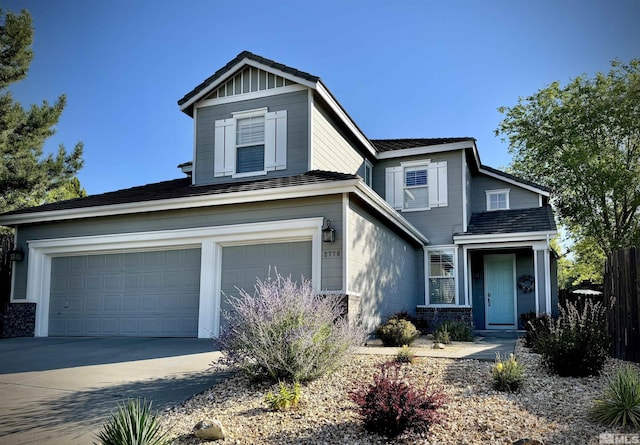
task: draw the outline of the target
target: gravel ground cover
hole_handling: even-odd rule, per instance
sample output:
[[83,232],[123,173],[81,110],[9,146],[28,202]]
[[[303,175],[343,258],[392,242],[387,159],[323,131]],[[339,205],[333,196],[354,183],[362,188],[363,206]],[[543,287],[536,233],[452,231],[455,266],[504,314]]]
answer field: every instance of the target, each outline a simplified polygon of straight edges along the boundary
[[386,356],[355,355],[350,362],[331,375],[303,386],[300,406],[295,410],[276,412],[269,410],[264,401],[265,394],[276,389],[276,385],[252,383],[239,373],[179,405],[164,412],[161,418],[174,444],[197,444],[204,443],[191,434],[191,429],[197,422],[206,418],[219,418],[229,435],[219,444],[510,444],[522,438],[536,439],[546,444],[598,444],[599,433],[623,431],[600,426],[589,418],[588,410],[593,400],[599,397],[606,382],[606,376],[625,363],[611,358],[601,376],[586,378],[562,378],[549,375],[541,364],[539,355],[530,353],[518,343],[516,350],[517,359],[525,366],[525,383],[521,393],[507,394],[492,390],[490,372],[493,363],[471,360],[459,360],[424,357],[405,367],[408,378],[420,388],[428,382],[443,389],[449,398],[444,408],[446,416],[442,424],[433,426],[426,435],[410,431],[392,440],[367,432],[361,424],[347,395],[361,382],[371,383],[377,366],[392,357]]

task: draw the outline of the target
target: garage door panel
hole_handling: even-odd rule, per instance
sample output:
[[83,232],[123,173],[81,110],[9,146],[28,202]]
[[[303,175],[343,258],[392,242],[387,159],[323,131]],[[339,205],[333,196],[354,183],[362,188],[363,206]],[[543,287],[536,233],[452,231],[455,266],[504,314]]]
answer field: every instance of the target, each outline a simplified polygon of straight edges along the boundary
[[230,311],[226,296],[238,296],[238,292],[235,287],[243,289],[253,296],[256,279],[266,280],[270,274],[273,279],[277,272],[283,276],[292,275],[293,280],[300,281],[300,275],[311,277],[312,262],[311,241],[296,242],[274,243],[269,244],[223,247],[222,254],[222,268],[221,287],[223,295],[221,297],[221,310]]
[[200,249],[186,249],[169,251],[140,252],[60,258],[53,258],[50,308],[49,335],[116,336],[197,336],[200,272]]

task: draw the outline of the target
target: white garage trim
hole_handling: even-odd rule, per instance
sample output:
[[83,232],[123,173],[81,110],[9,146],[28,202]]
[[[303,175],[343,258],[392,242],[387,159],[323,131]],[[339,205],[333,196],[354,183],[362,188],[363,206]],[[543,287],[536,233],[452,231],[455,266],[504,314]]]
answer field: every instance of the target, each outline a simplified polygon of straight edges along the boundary
[[312,282],[315,288],[321,277],[321,233],[323,217],[200,228],[130,233],[112,235],[77,237],[28,241],[28,268],[26,301],[36,303],[36,316],[35,337],[48,337],[49,307],[51,280],[51,257],[123,252],[196,248],[201,248],[200,296],[199,307],[198,338],[207,338],[218,335],[219,328],[221,253],[221,246],[230,245],[259,244],[288,241],[312,241]]

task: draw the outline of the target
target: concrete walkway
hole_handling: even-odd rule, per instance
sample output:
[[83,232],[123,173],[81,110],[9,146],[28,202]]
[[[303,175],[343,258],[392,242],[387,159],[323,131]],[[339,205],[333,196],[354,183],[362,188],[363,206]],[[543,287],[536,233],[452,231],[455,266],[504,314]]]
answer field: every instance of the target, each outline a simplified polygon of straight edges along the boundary
[[[476,337],[475,342],[453,342],[442,349],[433,349],[433,341],[422,337],[415,341],[411,348],[416,356],[423,357],[445,358],[458,359],[470,359],[494,362],[497,352],[504,356],[514,352],[518,336],[517,332],[510,333],[500,335],[482,336]],[[381,355],[396,355],[400,348],[393,347],[383,347],[381,340],[369,340],[366,346],[358,349],[358,353],[362,354]]]
[[120,401],[138,397],[152,400],[154,409],[161,410],[182,402],[189,397],[210,387],[221,377],[208,369],[210,364],[219,357],[211,340],[185,339],[120,338],[18,338],[0,340],[0,444],[46,444],[85,445],[95,442],[95,435]]

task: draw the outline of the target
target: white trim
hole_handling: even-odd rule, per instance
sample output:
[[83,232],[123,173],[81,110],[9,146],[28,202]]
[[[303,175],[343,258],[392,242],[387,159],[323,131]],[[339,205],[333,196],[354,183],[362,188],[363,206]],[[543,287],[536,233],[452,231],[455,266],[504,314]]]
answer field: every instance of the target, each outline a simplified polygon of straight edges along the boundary
[[[533,249],[534,276],[534,283],[536,283],[538,279],[539,275],[538,266],[538,254],[539,250]],[[536,314],[540,314],[539,293],[539,287],[537,284],[534,286],[535,306]]]
[[[434,246],[430,245],[423,248],[424,254],[424,265],[425,287],[425,307],[440,308],[454,308],[467,306],[469,304],[461,305],[459,303],[459,274],[458,253],[459,247],[455,245],[442,245]],[[429,304],[429,282],[430,274],[429,270],[430,264],[429,252],[434,251],[452,251],[454,255],[453,261],[454,267],[454,304]]]
[[[88,236],[28,241],[29,255],[26,302],[36,302],[36,318],[35,337],[48,336],[51,260],[55,256],[64,256],[188,248],[201,248],[201,280],[198,337],[203,338],[217,335],[219,328],[219,315],[214,312],[219,307],[221,259],[220,246],[308,240],[312,241],[312,282],[316,288],[321,278],[321,233],[323,217],[310,218],[210,227],[190,229],[166,230],[150,232],[136,232],[114,235]],[[213,316],[209,310],[214,310]]]
[[359,129],[355,123],[347,114],[328,91],[320,81],[316,85],[316,91],[345,124],[370,153],[375,156],[378,154],[377,150],[369,140]]
[[176,198],[143,202],[138,202],[81,208],[11,215],[0,217],[0,225],[12,225],[67,220],[71,219],[153,212],[157,211],[182,209],[274,200],[337,194],[347,191],[353,191],[353,187],[359,183],[359,179],[350,179],[341,181],[297,186],[227,193],[222,194]]
[[466,155],[464,150],[461,151],[462,161],[462,200],[463,222],[463,232],[467,232],[468,222],[468,211],[467,207],[468,201],[467,190],[467,184],[469,172],[467,163],[466,159]]
[[470,145],[475,143],[471,140],[459,142],[417,147],[381,152],[377,154],[377,159],[381,160],[394,158],[429,154],[466,149],[470,147]]
[[218,98],[206,99],[194,105],[194,112],[195,109],[231,103],[267,97],[289,93],[307,90],[308,88],[302,85],[290,85],[286,86],[240,94],[235,94],[230,96],[226,96]]
[[[510,197],[509,199],[510,192],[510,188],[504,189],[497,189],[485,190],[486,200],[486,211],[510,210]],[[491,196],[496,195],[500,195],[505,193],[505,197],[506,207],[504,208],[491,208]]]
[[[368,159],[364,158],[364,177],[363,179],[366,185],[372,188],[373,186],[373,165]],[[367,170],[369,173],[369,181],[370,183],[367,182]]]
[[[257,176],[263,176],[267,174],[267,170],[263,170],[261,171],[255,171],[240,173],[234,173],[230,176],[233,178],[241,178]],[[236,149],[238,148],[236,145]]]
[[462,275],[464,290],[465,303],[471,307],[473,306],[473,301],[469,297],[471,293],[469,287],[471,282],[472,282],[469,278],[469,274],[471,269],[469,264],[470,258],[469,258],[467,246],[463,246],[463,256],[462,269],[463,267]]
[[315,108],[314,103],[313,90],[309,89],[308,92],[308,120],[307,124],[308,132],[308,170],[310,171],[314,170],[313,162],[314,158],[314,140],[313,135],[315,134],[314,123],[314,116]]
[[[517,315],[518,311],[517,306],[517,295],[516,256],[515,254],[493,253],[485,253],[483,256],[484,290],[483,288],[484,295],[485,315],[485,329],[490,330],[511,329],[515,329],[517,326]],[[505,325],[494,325],[490,327],[489,318],[488,291],[487,293],[488,280],[486,279],[487,263],[484,259],[488,256],[509,256],[512,262],[513,284],[513,324]]]
[[539,188],[518,181],[495,173],[484,169],[480,167],[478,169],[480,173],[490,176],[501,181],[509,183],[528,190],[548,197],[550,193]]
[[234,119],[243,119],[253,117],[264,116],[268,111],[268,107],[262,107],[260,108],[252,109],[243,111],[233,112],[231,114]]
[[545,241],[548,236],[553,237],[557,235],[557,231],[546,231],[542,232],[521,232],[502,234],[484,234],[472,235],[460,234],[452,236],[455,244],[475,244],[496,243],[500,244],[523,243],[530,245],[535,241]]
[[349,290],[349,270],[348,261],[350,248],[349,225],[350,209],[348,192],[342,195],[342,233],[343,249],[342,262],[343,276],[342,289]]
[[547,312],[550,314],[552,313],[551,300],[551,280],[550,273],[551,275],[550,266],[550,251],[546,248],[543,252],[544,256],[545,280],[545,295],[546,299],[545,303],[546,303]]
[[197,112],[198,111],[194,110],[193,115],[193,147],[192,164],[191,181],[192,185],[196,185],[196,169],[197,137],[197,128],[198,124],[197,119]]
[[[14,302],[15,280],[16,270],[16,266],[15,262],[11,262],[11,276],[10,299],[9,297],[10,303],[19,302],[25,302],[25,300],[23,299],[15,301]],[[18,239],[17,230],[15,230],[13,236],[13,243],[15,247],[18,243]]]
[[407,220],[388,203],[369,187],[361,181],[357,182],[355,190],[355,194],[360,198],[380,212],[391,222],[417,242],[422,245],[428,244],[429,242],[428,238]]
[[543,205],[543,198],[541,194],[538,195],[539,199],[539,207],[542,207]]

